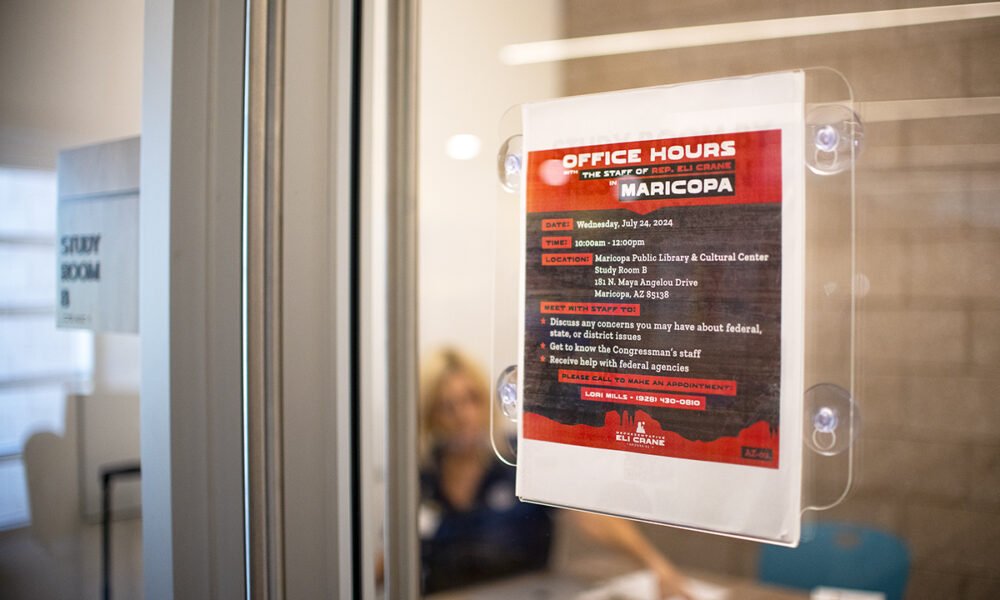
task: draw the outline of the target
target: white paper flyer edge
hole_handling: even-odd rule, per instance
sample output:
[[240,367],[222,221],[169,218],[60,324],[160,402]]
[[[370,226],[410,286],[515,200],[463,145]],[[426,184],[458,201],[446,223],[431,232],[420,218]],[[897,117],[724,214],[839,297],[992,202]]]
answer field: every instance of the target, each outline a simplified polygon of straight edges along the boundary
[[[783,198],[796,198],[799,203],[783,202],[783,223],[782,232],[783,258],[790,255],[794,260],[782,260],[781,401],[781,467],[774,473],[753,471],[747,476],[742,466],[665,457],[647,457],[672,470],[687,471],[689,463],[695,463],[690,476],[731,479],[736,478],[787,479],[782,487],[788,489],[787,504],[781,512],[791,519],[781,519],[782,524],[770,531],[756,531],[752,523],[708,523],[695,519],[678,518],[668,521],[644,511],[621,509],[612,513],[636,519],[717,533],[745,539],[766,540],[791,545],[798,542],[801,502],[801,398],[803,382],[804,260],[803,256],[804,198],[804,169],[803,130],[801,119],[796,123],[781,123],[782,137]],[[603,503],[579,502],[577,498],[558,499],[559,494],[538,493],[525,479],[525,469],[519,468],[517,475],[517,493],[523,499],[544,504],[553,504],[612,515]],[[525,307],[524,303],[525,267],[523,254],[525,247],[526,172],[521,173],[521,245],[519,311],[518,389],[523,391]],[[519,407],[518,432],[518,454],[520,465],[529,456],[550,454],[550,446],[567,447],[561,444],[524,439]],[[804,104],[804,72],[795,71],[779,74],[768,74],[760,78],[795,79],[795,98],[787,98],[781,103],[797,106],[800,114]],[[569,446],[569,457],[587,463],[583,456],[594,452],[630,455],[616,458],[612,462],[621,462],[633,457],[630,453],[573,446]],[[525,134],[529,132],[533,104],[521,107]],[[557,449],[550,457],[549,464],[563,464]],[[742,130],[739,125],[719,127],[718,131],[733,132]],[[524,147],[526,154],[532,145],[526,135]],[[709,82],[714,85],[734,81],[728,79]],[[607,96],[603,94],[576,98],[592,99]],[[738,78],[741,86],[754,78]],[[790,220],[797,224],[793,231],[786,225]],[[661,88],[643,88],[649,93]],[[775,490],[772,482],[763,488]],[[685,475],[671,479],[690,479]],[[686,86],[671,86],[672,90]],[[756,125],[745,129],[760,129]],[[799,157],[792,161],[788,155]]]

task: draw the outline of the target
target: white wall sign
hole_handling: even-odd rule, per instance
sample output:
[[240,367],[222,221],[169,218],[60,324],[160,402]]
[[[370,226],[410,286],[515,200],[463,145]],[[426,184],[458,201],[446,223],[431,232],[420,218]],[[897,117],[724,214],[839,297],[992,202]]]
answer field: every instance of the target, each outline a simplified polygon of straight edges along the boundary
[[56,276],[57,280],[57,327],[78,328],[96,331],[138,333],[138,238],[139,192],[138,188],[139,138],[130,139],[66,151],[60,154]]

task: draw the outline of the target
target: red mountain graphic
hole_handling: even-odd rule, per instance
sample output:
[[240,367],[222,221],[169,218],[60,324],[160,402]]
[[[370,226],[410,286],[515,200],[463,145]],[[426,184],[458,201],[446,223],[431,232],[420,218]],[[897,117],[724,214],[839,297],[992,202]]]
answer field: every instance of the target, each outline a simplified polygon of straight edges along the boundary
[[[765,421],[760,421],[744,429],[736,437],[723,437],[707,442],[689,440],[674,432],[666,430],[646,412],[637,409],[634,417],[614,411],[606,412],[604,427],[563,424],[534,413],[524,413],[523,435],[529,439],[590,447],[633,452],[663,456],[774,468],[778,468],[778,435],[772,435],[770,425]],[[629,443],[633,434],[653,440],[661,436],[666,442],[662,445]],[[644,431],[636,432],[638,423],[642,424]]]

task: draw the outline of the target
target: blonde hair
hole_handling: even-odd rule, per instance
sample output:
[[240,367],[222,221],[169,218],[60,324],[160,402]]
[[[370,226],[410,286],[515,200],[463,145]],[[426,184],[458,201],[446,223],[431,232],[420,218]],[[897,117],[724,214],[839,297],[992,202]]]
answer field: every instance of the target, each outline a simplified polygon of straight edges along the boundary
[[450,376],[459,375],[466,377],[481,395],[484,404],[488,404],[490,399],[488,380],[481,367],[465,353],[454,347],[443,347],[425,356],[421,362],[419,389],[420,400],[419,415],[420,456],[423,461],[427,461],[440,433],[436,428],[433,415],[441,397],[441,392],[445,382]]

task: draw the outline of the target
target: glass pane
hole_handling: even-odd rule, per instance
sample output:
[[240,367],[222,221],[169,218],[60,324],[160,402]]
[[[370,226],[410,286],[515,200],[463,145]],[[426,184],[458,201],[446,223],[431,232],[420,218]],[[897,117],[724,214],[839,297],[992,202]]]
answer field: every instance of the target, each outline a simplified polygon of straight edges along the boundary
[[[60,152],[139,134],[140,125],[143,3],[104,1],[75,6],[71,3],[40,3],[17,0],[0,4],[0,401],[0,596],[4,598],[95,599],[102,596],[101,471],[126,461],[139,462],[138,361],[133,335],[126,341],[84,330],[57,329],[56,238],[58,209]],[[136,478],[117,478],[112,486],[111,597],[141,598],[141,522]],[[102,180],[110,171],[96,163],[81,178]]]
[[0,318],[0,337],[5,341],[0,350],[0,379],[21,380],[41,377],[76,378],[84,377],[90,372],[92,361],[92,335],[88,332],[61,330],[56,329],[53,316],[48,315],[41,317],[14,317]]
[[[546,65],[518,71],[500,66],[496,58],[501,45],[512,40],[544,39],[559,30],[559,2],[424,2],[421,8],[419,88],[421,92],[419,122],[420,287],[421,383],[421,493],[420,520],[422,589],[426,593],[444,593],[537,570],[546,566],[555,538],[557,511],[518,502],[514,495],[514,470],[495,459],[489,440],[492,339],[490,322],[493,279],[493,206],[496,195],[495,155],[501,141],[498,134],[500,118],[509,107],[534,96],[558,95],[560,88],[557,66]],[[460,23],[471,35],[453,36],[447,23]],[[517,261],[514,255],[498,259]]]
[[55,255],[54,246],[0,244],[0,296],[7,304],[6,308],[12,308],[16,306],[24,306],[32,308],[51,307],[55,300]]
[[[737,598],[806,598],[818,586],[881,590],[890,598],[990,598],[1000,596],[1000,568],[993,557],[1000,535],[1000,405],[992,398],[1000,380],[1000,154],[1000,22],[993,2],[966,9],[923,2],[836,3],[825,1],[758,3],[637,0],[613,5],[599,0],[485,2],[435,0],[421,3],[419,86],[420,329],[424,373],[421,529],[425,592],[459,588],[506,597],[602,590],[607,580],[650,566],[614,544],[604,544],[571,512],[525,507],[509,491],[514,471],[491,458],[483,427],[491,409],[482,401],[493,381],[492,270],[517,268],[519,248],[493,248],[496,223],[518,212],[492,209],[497,196],[496,155],[504,113],[516,104],[566,96],[820,66],[836,68],[851,84],[865,134],[855,183],[858,293],[856,388],[862,423],[855,487],[843,503],[812,518],[800,550],[783,552],[765,545],[660,526],[638,524],[640,535],[690,580],[725,587]],[[499,306],[496,312],[517,329],[516,307]],[[860,575],[859,563],[871,568],[871,577]],[[819,252],[842,251],[820,242]]]
[[46,431],[61,435],[65,433],[65,398],[66,394],[64,386],[51,384],[26,387],[11,387],[0,390],[0,455],[20,454],[21,449],[30,436],[36,433]]
[[40,238],[53,240],[53,226],[56,216],[54,199],[56,195],[56,180],[52,173],[47,171],[0,167],[0,211],[5,217],[0,223],[0,236],[36,236]]
[[23,462],[17,459],[0,460],[0,530],[23,525],[30,522],[30,515]]

